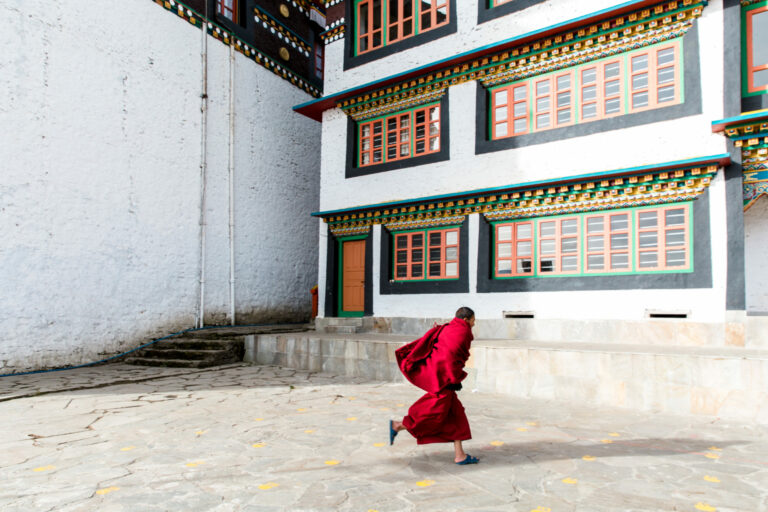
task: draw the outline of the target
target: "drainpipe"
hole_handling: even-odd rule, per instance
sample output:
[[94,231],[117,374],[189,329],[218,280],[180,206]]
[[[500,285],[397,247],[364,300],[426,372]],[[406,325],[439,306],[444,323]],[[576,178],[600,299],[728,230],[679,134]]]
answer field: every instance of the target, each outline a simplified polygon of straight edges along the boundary
[[229,85],[229,240],[230,262],[230,315],[231,325],[235,326],[235,287],[234,232],[234,144],[235,118],[234,86],[235,60],[234,38],[231,38],[230,48]]
[[200,190],[200,217],[199,221],[200,231],[200,245],[199,300],[197,327],[201,329],[204,325],[205,270],[206,209],[207,139],[207,104],[208,100],[207,89],[207,69],[208,65],[207,44],[208,3],[206,0],[202,30],[201,66],[202,70],[201,83],[201,131]]

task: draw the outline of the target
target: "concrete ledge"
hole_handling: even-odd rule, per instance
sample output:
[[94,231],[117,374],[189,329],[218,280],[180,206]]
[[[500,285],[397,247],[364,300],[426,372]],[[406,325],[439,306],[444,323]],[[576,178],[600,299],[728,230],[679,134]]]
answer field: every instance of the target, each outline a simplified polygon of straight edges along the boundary
[[[477,339],[473,343],[465,388],[505,394],[517,397],[576,402],[582,405],[609,406],[645,411],[692,414],[768,424],[768,350],[727,347],[698,347],[587,343],[535,342]],[[299,369],[330,372],[349,376],[396,382],[405,381],[396,365],[395,350],[415,337],[366,333],[354,334],[305,333],[247,336],[245,361],[260,364],[279,365]]]

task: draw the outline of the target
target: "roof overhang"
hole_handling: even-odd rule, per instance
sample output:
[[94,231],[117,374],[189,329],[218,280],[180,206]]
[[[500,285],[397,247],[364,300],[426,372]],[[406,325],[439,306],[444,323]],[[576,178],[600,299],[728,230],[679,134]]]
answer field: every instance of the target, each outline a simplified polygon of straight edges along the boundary
[[[292,108],[297,112],[317,121],[322,121],[322,113],[343,101],[364,94],[449,67],[459,65],[532,42],[536,40],[549,37],[559,33],[569,31],[584,25],[597,23],[604,20],[661,3],[660,0],[632,0],[618,5],[563,22],[484,46],[444,59],[437,61],[355,87],[348,89],[308,102],[298,105]],[[707,1],[701,2],[706,5]]]
[[748,125],[758,125],[768,123],[768,109],[758,111],[740,114],[740,115],[712,122],[712,133],[727,132],[732,129]]

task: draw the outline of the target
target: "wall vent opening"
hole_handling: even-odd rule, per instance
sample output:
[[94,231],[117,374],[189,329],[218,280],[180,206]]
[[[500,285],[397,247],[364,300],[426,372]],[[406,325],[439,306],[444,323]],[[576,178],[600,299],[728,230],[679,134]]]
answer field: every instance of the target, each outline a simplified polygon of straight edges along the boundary
[[503,311],[503,318],[507,319],[534,319],[534,312],[530,311]]
[[689,311],[671,310],[663,311],[665,310],[647,310],[646,313],[648,318],[655,319],[687,319],[690,313]]

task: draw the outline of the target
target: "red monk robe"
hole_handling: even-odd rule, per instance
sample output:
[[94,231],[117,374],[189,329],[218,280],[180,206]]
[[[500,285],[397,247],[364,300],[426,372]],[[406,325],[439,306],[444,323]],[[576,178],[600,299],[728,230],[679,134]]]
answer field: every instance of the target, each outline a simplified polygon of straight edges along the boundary
[[421,338],[398,349],[396,355],[400,369],[409,381],[427,393],[412,405],[402,422],[407,431],[417,439],[418,444],[460,441],[471,439],[470,427],[463,407],[455,391],[446,386],[459,384],[467,375],[463,368],[470,354],[469,350],[473,337],[469,323],[463,319],[454,318],[450,323],[435,327],[429,331]]

